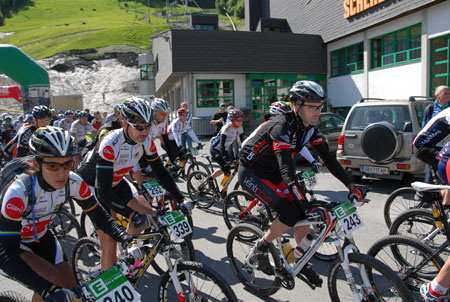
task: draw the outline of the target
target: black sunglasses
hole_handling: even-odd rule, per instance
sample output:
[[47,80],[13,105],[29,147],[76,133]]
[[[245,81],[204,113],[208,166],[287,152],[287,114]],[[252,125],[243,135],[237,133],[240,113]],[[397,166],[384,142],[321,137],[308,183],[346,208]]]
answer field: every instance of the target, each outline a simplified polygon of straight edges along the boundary
[[138,131],[142,131],[147,130],[151,128],[151,124],[146,125],[142,125],[128,124]]

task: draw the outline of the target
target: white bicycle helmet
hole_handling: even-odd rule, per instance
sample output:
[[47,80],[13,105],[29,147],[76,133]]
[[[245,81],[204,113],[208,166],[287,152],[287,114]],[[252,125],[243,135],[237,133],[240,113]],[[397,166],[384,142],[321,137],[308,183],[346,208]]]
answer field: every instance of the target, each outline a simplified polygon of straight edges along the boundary
[[135,97],[130,97],[132,98],[125,99],[121,107],[121,114],[123,118],[127,123],[131,125],[142,124],[147,124],[151,122],[153,118],[153,110],[145,100],[141,98]]
[[286,102],[282,101],[278,101],[273,103],[270,105],[269,111],[271,115],[279,115],[287,113],[292,111],[292,108]]
[[159,98],[155,98],[151,103],[151,107],[153,111],[165,112],[168,113],[170,112],[170,108],[167,102],[163,99]]
[[40,157],[63,157],[70,156],[74,155],[74,151],[73,144],[74,140],[67,130],[65,131],[58,127],[47,126],[42,128],[38,128],[32,135],[29,141],[29,146],[30,150],[35,156]]

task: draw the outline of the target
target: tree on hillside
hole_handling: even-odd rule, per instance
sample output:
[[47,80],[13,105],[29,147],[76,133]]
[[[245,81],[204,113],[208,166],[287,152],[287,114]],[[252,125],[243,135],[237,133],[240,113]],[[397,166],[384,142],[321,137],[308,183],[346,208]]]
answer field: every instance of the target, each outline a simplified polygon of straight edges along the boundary
[[33,6],[35,1],[31,0],[0,0],[0,25],[4,25],[4,19],[8,18],[12,16],[12,13],[16,13],[20,11],[22,9],[29,6]]
[[216,0],[216,8],[219,12],[221,14],[225,15],[227,11],[231,15],[237,16],[236,17],[241,19],[245,18],[245,4],[244,0]]

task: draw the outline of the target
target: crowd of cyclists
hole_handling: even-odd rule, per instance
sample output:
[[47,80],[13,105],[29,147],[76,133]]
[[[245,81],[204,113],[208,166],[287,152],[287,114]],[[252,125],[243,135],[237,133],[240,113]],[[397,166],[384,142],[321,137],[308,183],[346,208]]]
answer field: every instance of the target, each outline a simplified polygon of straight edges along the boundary
[[[139,180],[142,171],[151,171],[181,208],[192,209],[192,203],[186,200],[158,155],[165,150],[172,165],[196,143],[199,150],[204,147],[192,128],[192,115],[184,102],[176,112],[176,118],[168,122],[171,110],[165,100],[157,98],[150,102],[138,97],[131,97],[115,105],[110,116],[96,112],[92,116],[88,110],[59,112],[42,105],[34,107],[31,113],[13,122],[11,117],[2,115],[3,162],[28,164],[28,169],[19,175],[7,186],[1,189],[0,242],[0,271],[34,291],[33,301],[76,301],[76,282],[67,262],[66,256],[54,234],[48,228],[56,209],[60,208],[69,196],[89,215],[96,229],[101,246],[101,268],[106,271],[117,262],[117,243],[130,240],[130,234],[137,234],[150,226],[154,213],[146,199],[140,194],[128,176],[132,173],[135,180]],[[233,168],[237,168],[239,181],[243,189],[278,213],[277,217],[261,239],[255,243],[250,256],[252,262],[266,275],[273,275],[274,271],[268,256],[268,247],[273,240],[293,228],[298,220],[304,219],[310,207],[296,177],[296,162],[298,153],[308,160],[316,171],[321,165],[305,146],[309,143],[329,170],[351,193],[363,199],[363,195],[329,151],[317,126],[324,105],[325,93],[320,85],[311,81],[299,81],[294,84],[285,99],[272,104],[264,122],[245,138],[243,129],[244,113],[240,110],[221,104],[210,122],[216,126],[216,133],[210,141],[210,155],[220,168],[208,175],[207,183],[225,173],[225,179]],[[419,150],[418,156],[438,170],[439,161],[447,163],[450,156],[450,144],[446,144],[439,154],[435,146],[450,133],[450,108],[435,115],[419,134],[414,143]],[[450,272],[450,264],[423,290],[427,299],[436,299],[447,294]],[[308,225],[294,228],[295,249],[294,254],[299,259],[305,251],[300,248],[310,230]],[[316,286],[322,286],[322,280],[309,263],[300,273]],[[126,228],[117,224],[113,218],[118,213],[131,221]],[[445,168],[439,168],[440,174],[450,170],[450,165],[445,164]],[[159,139],[162,150],[157,149],[155,139]]]

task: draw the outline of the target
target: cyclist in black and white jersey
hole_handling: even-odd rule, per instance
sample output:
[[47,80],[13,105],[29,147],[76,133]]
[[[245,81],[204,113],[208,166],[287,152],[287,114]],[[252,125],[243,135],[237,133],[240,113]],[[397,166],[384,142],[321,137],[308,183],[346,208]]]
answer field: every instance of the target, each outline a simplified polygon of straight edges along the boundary
[[32,115],[34,119],[33,122],[27,125],[23,125],[16,135],[7,145],[4,150],[5,154],[8,158],[23,157],[30,154],[29,145],[29,140],[34,131],[38,128],[43,127],[50,125],[52,115],[51,111],[48,107],[43,105],[39,105],[34,107],[32,111]]
[[[240,164],[239,169],[239,181],[243,188],[278,212],[279,216],[265,234],[260,242],[255,245],[251,257],[265,274],[274,274],[273,269],[269,261],[267,252],[269,244],[275,239],[294,226],[297,221],[306,217],[305,213],[308,207],[306,199],[301,192],[295,176],[295,169],[292,158],[292,150],[299,151],[309,142],[315,149],[323,160],[330,172],[361,198],[362,194],[358,191],[336,159],[330,153],[317,127],[321,110],[323,106],[324,92],[321,86],[311,81],[298,81],[290,91],[290,100],[295,106],[294,112],[279,115],[264,123],[249,136],[244,142],[239,155]],[[321,285],[322,281],[309,264],[303,268],[301,273],[317,286]],[[298,245],[309,231],[309,226],[295,227],[295,239]],[[292,148],[291,143],[296,139],[296,145]]]
[[[151,222],[152,209],[144,197],[139,195],[133,184],[124,177],[138,164],[142,157],[151,166],[161,184],[173,197],[176,202],[182,203],[184,198],[170,175],[163,165],[158,155],[155,144],[149,135],[153,116],[152,110],[148,103],[140,98],[132,97],[124,101],[121,107],[122,128],[110,131],[87,156],[85,161],[81,165],[79,171],[80,176],[92,187],[99,202],[113,214],[118,213],[132,221],[128,226],[127,231],[132,234],[136,234],[143,229],[148,228]],[[117,248],[117,243],[98,231],[102,247],[101,263],[104,270],[109,268],[117,262],[116,252]]]
[[30,167],[34,171],[20,175],[5,190],[2,196],[0,222],[0,271],[15,279],[35,292],[33,301],[73,301],[71,291],[65,290],[76,286],[76,281],[61,247],[56,237],[48,228],[56,213],[66,200],[68,196],[75,200],[78,204],[89,216],[97,227],[104,231],[116,240],[123,241],[130,239],[124,229],[113,220],[95,200],[88,185],[76,174],[70,171],[74,164],[73,157],[73,140],[67,132],[55,127],[49,126],[36,130],[31,137],[29,145],[34,158]]

